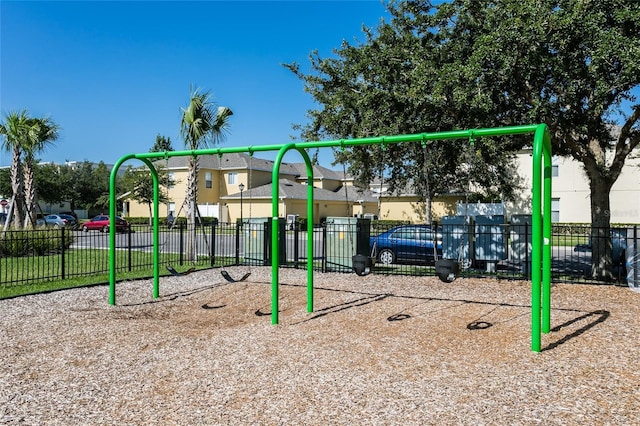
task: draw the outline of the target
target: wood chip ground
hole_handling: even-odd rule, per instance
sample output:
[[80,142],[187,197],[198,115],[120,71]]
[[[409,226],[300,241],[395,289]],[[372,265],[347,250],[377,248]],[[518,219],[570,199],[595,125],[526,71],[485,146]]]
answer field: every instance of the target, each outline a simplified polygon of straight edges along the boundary
[[[448,285],[433,277],[377,276],[358,277],[353,274],[315,274],[314,313],[306,313],[306,271],[280,269],[280,325],[271,325],[271,269],[254,267],[248,282],[227,284],[216,269],[161,279],[161,297],[153,300],[151,280],[118,283],[117,306],[109,306],[107,285],[0,300],[0,423],[11,425],[479,425],[640,425],[640,294],[618,286],[554,285],[552,291],[552,332],[542,336],[542,353],[531,352],[531,282],[462,278]],[[230,270],[233,276],[241,276],[247,269]]]

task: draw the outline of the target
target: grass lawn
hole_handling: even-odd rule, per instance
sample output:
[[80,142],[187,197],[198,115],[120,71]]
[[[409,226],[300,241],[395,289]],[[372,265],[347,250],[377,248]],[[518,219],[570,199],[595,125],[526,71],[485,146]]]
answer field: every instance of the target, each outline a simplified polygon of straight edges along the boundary
[[[44,256],[5,257],[0,259],[0,299],[22,295],[89,285],[108,283],[109,277],[109,251],[93,249],[74,249],[66,251],[63,259],[62,254],[55,254]],[[153,253],[134,251],[116,251],[116,268],[118,280],[139,279],[153,276]],[[180,266],[178,255],[174,254],[162,254],[160,258],[161,265],[170,264],[179,271],[192,267],[199,269],[204,269],[212,267],[208,257],[201,257],[195,264],[189,261]],[[235,262],[235,259],[218,257],[214,266],[228,265]],[[161,266],[160,275],[169,275],[168,271]]]

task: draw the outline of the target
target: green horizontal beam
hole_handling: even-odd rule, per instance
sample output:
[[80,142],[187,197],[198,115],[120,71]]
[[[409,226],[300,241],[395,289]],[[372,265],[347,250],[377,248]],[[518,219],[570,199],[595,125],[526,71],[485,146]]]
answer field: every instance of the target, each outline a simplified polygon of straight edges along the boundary
[[510,127],[464,130],[458,130],[445,132],[425,133],[389,136],[348,139],[342,139],[266,145],[237,147],[206,148],[195,150],[186,150],[142,153],[127,155],[126,159],[162,159],[172,157],[210,155],[221,155],[235,153],[247,153],[279,151],[285,146],[289,146],[293,149],[307,149],[333,147],[345,147],[362,145],[391,144],[421,141],[444,140],[466,138],[473,136],[482,137],[499,136],[534,133],[539,125],[527,125]]

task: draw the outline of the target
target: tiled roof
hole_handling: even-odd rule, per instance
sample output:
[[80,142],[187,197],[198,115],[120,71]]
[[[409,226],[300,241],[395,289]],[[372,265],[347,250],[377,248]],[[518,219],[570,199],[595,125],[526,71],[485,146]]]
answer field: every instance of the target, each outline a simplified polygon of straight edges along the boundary
[[[270,172],[273,170],[274,162],[270,160],[260,158],[243,153],[233,153],[220,156],[216,155],[202,155],[198,156],[200,169],[225,170],[243,169]],[[184,169],[188,168],[189,156],[168,157],[168,169]],[[280,170],[281,173],[297,176],[300,174],[297,168],[291,164],[287,163],[281,163]],[[157,162],[163,165],[167,164],[167,160],[158,160]],[[304,173],[307,173],[305,168]]]
[[[346,187],[344,186],[339,190],[334,192],[319,188],[314,188],[314,200],[323,201],[345,201],[347,198],[346,191],[351,202],[355,202],[358,200],[362,200],[366,202],[373,202],[377,201],[370,191],[359,192],[356,188],[350,186]],[[307,198],[307,194],[308,186],[294,182],[288,179],[280,179],[279,184],[279,196],[282,198],[303,200]],[[252,198],[261,199],[272,197],[272,184],[266,184],[243,192],[243,198],[248,201]],[[240,199],[240,192],[223,197],[221,199]]]
[[[313,174],[315,179],[328,179],[341,181],[345,180],[345,175],[347,180],[353,179],[348,175],[341,171],[335,171],[322,166],[317,165],[313,165]],[[294,163],[290,165],[295,168],[298,172],[299,176],[306,177],[307,170],[305,163]]]

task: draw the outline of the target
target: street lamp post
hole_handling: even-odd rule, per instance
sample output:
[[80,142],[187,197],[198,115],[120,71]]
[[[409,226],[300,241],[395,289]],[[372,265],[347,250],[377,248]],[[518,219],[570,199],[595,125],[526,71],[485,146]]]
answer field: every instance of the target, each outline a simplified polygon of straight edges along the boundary
[[244,184],[242,183],[240,183],[238,187],[240,192],[240,223],[242,227],[243,221],[243,192],[245,188]]

